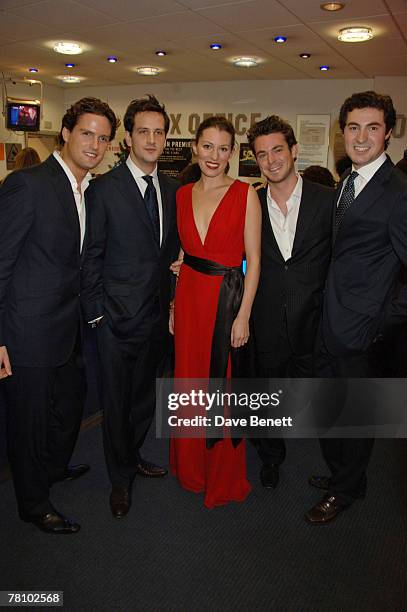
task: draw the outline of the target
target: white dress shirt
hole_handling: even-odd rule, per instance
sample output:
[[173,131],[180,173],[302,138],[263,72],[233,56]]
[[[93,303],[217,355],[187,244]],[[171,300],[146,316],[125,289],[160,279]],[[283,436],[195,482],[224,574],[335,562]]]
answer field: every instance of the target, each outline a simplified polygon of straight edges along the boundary
[[[356,170],[352,164],[352,171],[356,171],[358,174],[354,181],[355,191],[355,199],[367,184],[372,178],[377,171],[383,164],[387,158],[386,154],[383,152],[377,159],[370,163],[365,165]],[[338,205],[344,188],[347,182],[348,178],[347,177],[343,184],[340,196],[338,199]]]
[[[142,177],[147,175],[133,162],[129,154],[126,163],[134,179],[135,180],[143,198],[147,187],[147,183]],[[156,190],[158,203],[159,214],[160,236],[160,247],[162,242],[163,226],[163,221],[162,202],[160,188],[157,171],[157,165],[151,174],[153,180],[153,184]]]
[[79,186],[76,179],[69,167],[62,158],[58,151],[54,151],[53,155],[63,169],[69,180],[71,185],[75,201],[79,219],[80,229],[80,250],[82,251],[86,225],[86,210],[84,198],[84,194],[92,177],[89,171],[86,175]]
[[270,191],[270,186],[268,186],[267,193],[267,204],[269,216],[275,238],[277,242],[280,251],[285,261],[291,258],[294,241],[302,193],[303,182],[300,175],[298,175],[296,185],[292,193],[286,203],[287,207],[287,216],[283,213],[276,202],[272,197]]

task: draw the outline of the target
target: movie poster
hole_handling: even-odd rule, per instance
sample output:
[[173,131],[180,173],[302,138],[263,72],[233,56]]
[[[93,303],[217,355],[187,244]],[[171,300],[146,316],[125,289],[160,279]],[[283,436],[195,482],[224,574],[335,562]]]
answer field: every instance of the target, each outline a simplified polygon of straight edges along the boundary
[[240,143],[239,160],[239,176],[244,177],[260,177],[261,175],[260,171],[257,165],[254,155],[251,150],[247,143]]
[[192,154],[191,144],[192,139],[183,138],[175,139],[167,139],[166,146],[158,161],[158,167],[159,171],[171,177],[176,178],[183,169],[191,162]]

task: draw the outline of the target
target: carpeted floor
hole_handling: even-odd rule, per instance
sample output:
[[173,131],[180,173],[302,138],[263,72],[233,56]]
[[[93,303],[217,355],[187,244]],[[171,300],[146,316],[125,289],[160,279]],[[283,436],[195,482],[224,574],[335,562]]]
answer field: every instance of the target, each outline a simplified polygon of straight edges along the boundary
[[[63,590],[65,611],[178,612],[267,610],[302,612],[356,611],[377,612],[405,610],[407,599],[407,502],[405,490],[407,471],[407,441],[377,441],[369,470],[369,486],[367,500],[357,503],[333,523],[323,526],[311,526],[304,521],[303,514],[320,496],[306,484],[307,474],[323,470],[317,443],[312,440],[290,441],[279,488],[275,492],[264,490],[258,481],[258,458],[251,446],[248,453],[249,474],[254,490],[244,504],[234,504],[208,511],[202,506],[202,497],[182,490],[172,476],[157,480],[136,478],[131,513],[122,522],[111,518],[108,502],[109,487],[104,465],[100,426],[81,434],[74,459],[92,464],[92,471],[79,481],[55,485],[52,497],[55,507],[81,522],[82,532],[73,536],[49,536],[18,520],[11,481],[0,484],[1,541],[0,589]],[[167,442],[154,439],[152,434],[145,444],[144,457],[167,464]]]

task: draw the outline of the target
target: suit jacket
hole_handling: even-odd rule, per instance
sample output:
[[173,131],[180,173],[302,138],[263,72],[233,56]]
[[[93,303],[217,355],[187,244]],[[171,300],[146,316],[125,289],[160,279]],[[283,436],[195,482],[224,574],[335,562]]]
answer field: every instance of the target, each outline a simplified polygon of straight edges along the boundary
[[[369,348],[377,335],[384,320],[402,262],[407,265],[407,177],[387,158],[386,162],[380,167],[346,212],[334,242],[332,260],[328,275],[323,311],[323,338],[327,349],[333,356],[344,356],[364,352]],[[342,182],[338,188],[336,200],[338,200],[342,186]]]
[[91,183],[88,195],[87,236],[83,268],[83,278],[82,297],[86,320],[90,321],[101,315],[105,316],[102,324],[108,323],[116,337],[142,341],[147,339],[157,318],[157,304],[159,301],[163,328],[167,338],[171,279],[170,264],[177,258],[179,249],[176,226],[175,195],[179,184],[173,179],[158,172],[163,212],[163,233],[161,249],[154,239],[153,230],[144,200],[127,165],[123,163]]
[[262,209],[262,238],[260,279],[253,309],[253,319],[257,351],[270,353],[276,365],[291,354],[304,355],[312,352],[321,315],[323,292],[331,254],[331,240],[332,216],[334,193],[331,189],[303,179],[303,188],[291,258],[285,261],[278,247],[270,221],[267,204],[267,187],[258,191]]
[[0,268],[0,345],[6,345],[11,361],[11,365],[45,367],[61,365],[67,361],[74,348],[80,320],[80,228],[77,210],[70,182],[57,160],[51,155],[45,162],[37,166],[10,174],[0,188],[0,227],[1,245]]

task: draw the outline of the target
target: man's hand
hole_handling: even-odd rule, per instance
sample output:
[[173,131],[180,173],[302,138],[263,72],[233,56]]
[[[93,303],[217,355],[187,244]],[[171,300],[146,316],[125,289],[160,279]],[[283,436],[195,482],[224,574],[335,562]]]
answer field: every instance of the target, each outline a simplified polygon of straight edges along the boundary
[[2,379],[12,375],[11,365],[6,347],[6,346],[2,345],[4,346],[0,346],[0,379]]
[[174,303],[173,300],[170,304],[169,317],[169,331],[171,335],[174,335]]
[[170,266],[170,270],[178,277],[182,263],[183,263],[183,257],[182,259],[178,259],[171,264]]

